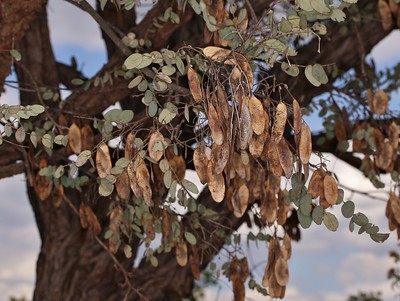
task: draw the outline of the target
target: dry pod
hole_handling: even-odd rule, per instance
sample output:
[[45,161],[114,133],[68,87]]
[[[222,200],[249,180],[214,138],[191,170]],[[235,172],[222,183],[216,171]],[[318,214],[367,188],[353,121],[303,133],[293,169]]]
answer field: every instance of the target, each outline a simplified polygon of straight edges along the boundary
[[277,105],[276,109],[274,123],[272,129],[271,138],[271,142],[275,144],[278,144],[282,137],[284,132],[287,118],[287,109],[286,105],[282,102],[281,102]]

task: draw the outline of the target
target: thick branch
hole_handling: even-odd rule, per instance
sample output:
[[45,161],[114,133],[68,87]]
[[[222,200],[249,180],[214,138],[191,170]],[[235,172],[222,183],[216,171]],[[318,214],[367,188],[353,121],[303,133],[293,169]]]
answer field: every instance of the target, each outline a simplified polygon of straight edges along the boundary
[[18,45],[29,25],[37,16],[41,9],[47,1],[45,0],[21,0],[17,1],[13,0],[2,0],[0,3],[0,93],[3,89],[4,81],[10,72],[10,70],[12,63],[12,59],[9,50],[18,48]]

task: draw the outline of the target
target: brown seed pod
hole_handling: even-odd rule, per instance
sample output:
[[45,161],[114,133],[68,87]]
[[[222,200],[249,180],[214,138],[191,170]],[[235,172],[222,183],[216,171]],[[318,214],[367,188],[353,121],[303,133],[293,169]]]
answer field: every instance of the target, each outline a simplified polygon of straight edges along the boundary
[[312,153],[312,143],[311,132],[309,126],[305,123],[303,123],[301,129],[301,133],[299,145],[299,155],[300,159],[303,164],[307,164],[308,163]]
[[213,174],[211,161],[210,163],[209,161],[207,170],[208,186],[209,189],[212,197],[214,201],[219,203],[220,202],[224,199],[225,193],[225,181],[223,175],[223,173],[217,174]]
[[178,265],[179,265],[183,267],[187,265],[188,261],[188,253],[187,246],[185,242],[179,242],[176,246],[176,258]]
[[[373,101],[373,112],[379,116],[383,114],[387,111],[388,107],[389,100],[387,95],[383,90],[379,90],[374,94]],[[381,2],[382,0],[378,1]]]
[[134,163],[132,162],[130,162],[128,166],[127,171],[129,178],[130,182],[129,180],[130,187],[136,198],[140,199],[143,198],[143,191],[139,185],[138,184],[137,175],[136,177],[136,172],[134,169]]
[[139,186],[143,193],[143,198],[145,202],[148,206],[150,206],[152,197],[152,190],[150,184],[150,175],[147,167],[145,163],[143,161],[138,164],[136,171],[136,177],[138,186]]
[[124,170],[117,178],[115,185],[116,190],[119,197],[123,200],[129,199],[128,198],[130,194],[130,181],[129,176],[127,170]]
[[188,70],[187,75],[189,84],[189,88],[193,98],[194,99],[196,103],[200,103],[202,101],[203,97],[200,81],[196,72],[192,67],[189,67]]
[[330,175],[326,175],[324,178],[324,195],[327,202],[331,205],[336,205],[337,201],[339,195],[338,188],[336,181],[333,176]]
[[265,131],[259,135],[253,134],[252,138],[249,143],[249,151],[252,156],[256,158],[260,157],[263,151],[265,143],[267,139],[268,134],[269,135],[267,131]]
[[249,197],[250,195],[249,190],[245,183],[243,184],[233,193],[232,198],[232,203],[234,211],[234,215],[239,218],[243,216],[247,209],[249,202]]
[[282,286],[286,286],[288,282],[289,278],[289,271],[287,261],[281,256],[279,256],[275,264],[274,270],[276,279],[279,285]]
[[314,199],[318,198],[322,193],[323,195],[324,183],[324,178],[326,174],[326,172],[322,169],[316,169],[312,175],[308,186],[307,193],[311,195],[313,199]]
[[68,145],[72,151],[76,154],[77,154],[81,153],[82,149],[82,141],[80,128],[74,123],[69,127],[68,134]]
[[217,174],[221,173],[224,169],[229,160],[229,155],[230,151],[229,146],[225,143],[221,145],[214,144],[212,148],[211,155],[211,162],[213,166],[213,173]]
[[238,141],[239,147],[241,150],[245,150],[248,146],[250,139],[251,141],[252,135],[252,126],[249,108],[248,105],[248,100],[244,100],[242,104],[242,109],[240,114],[239,123],[239,132]]
[[255,134],[260,135],[264,132],[265,129],[266,113],[260,100],[258,99],[253,95],[252,96],[249,100],[249,105],[248,103],[251,121],[251,125],[253,130]]
[[277,151],[278,153],[279,161],[282,167],[285,174],[286,178],[290,179],[293,173],[293,164],[294,164],[292,152],[291,152],[287,143],[285,139],[284,138],[280,140],[280,141],[276,146]]
[[271,172],[276,176],[281,176],[283,172],[283,171],[282,167],[280,163],[279,156],[277,149],[275,145],[271,143],[269,143],[267,151],[268,165]]
[[211,60],[222,63],[224,62],[229,58],[232,51],[224,48],[213,46],[208,46],[203,49],[203,53],[206,57],[211,59]]
[[383,28],[387,31],[391,29],[393,25],[392,15],[389,4],[385,1],[383,0],[379,0],[378,3],[378,12],[381,19],[381,23]]
[[397,150],[399,145],[399,128],[397,124],[393,121],[390,125],[388,131],[388,138],[393,148],[393,150]]
[[148,149],[149,157],[153,159],[153,160],[157,162],[160,160],[164,153],[163,150],[155,149],[155,145],[163,142],[164,140],[164,136],[157,130],[151,134],[150,139],[148,145]]
[[96,154],[96,168],[100,178],[106,178],[107,176],[111,174],[112,164],[108,146],[105,142],[102,141],[98,146]]
[[221,126],[220,120],[218,119],[218,115],[216,110],[212,103],[208,103],[208,110],[207,115],[210,129],[215,143],[219,145],[222,145],[224,141],[224,135]]
[[80,131],[81,133],[81,149],[84,150],[91,150],[94,146],[94,134],[92,129],[89,124],[85,124],[81,129]]
[[201,183],[204,184],[207,182],[207,172],[208,160],[207,156],[204,151],[201,147],[197,147],[194,152],[193,157],[193,161],[197,175],[198,175]]
[[301,128],[302,122],[302,115],[300,106],[297,100],[295,99],[293,99],[293,125],[294,135],[296,147],[298,147],[300,139]]
[[390,142],[386,142],[381,145],[377,145],[377,151],[375,159],[375,163],[377,167],[384,169],[387,169],[393,161],[394,157],[394,151],[392,146]]
[[277,105],[276,109],[274,123],[272,129],[271,138],[271,142],[274,144],[278,144],[281,139],[283,135],[286,123],[287,117],[287,109],[286,105],[282,102],[281,102]]

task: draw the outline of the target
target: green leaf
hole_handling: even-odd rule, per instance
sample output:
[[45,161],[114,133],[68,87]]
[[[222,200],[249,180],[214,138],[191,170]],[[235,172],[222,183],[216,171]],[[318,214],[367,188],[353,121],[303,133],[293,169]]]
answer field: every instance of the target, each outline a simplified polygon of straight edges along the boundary
[[137,68],[141,63],[143,59],[143,55],[139,53],[135,53],[131,55],[125,60],[124,65],[128,70],[130,69]]
[[167,66],[163,66],[161,70],[163,74],[167,75],[165,76],[170,76],[174,74],[176,72],[176,68],[172,66],[166,65]]
[[159,122],[162,124],[166,124],[171,122],[176,115],[176,113],[171,112],[169,109],[165,108],[161,111],[161,112],[159,116]]
[[37,115],[41,114],[42,113],[46,110],[45,109],[42,105],[35,104],[33,105],[27,106],[28,110],[36,114]]
[[112,194],[112,193],[114,189],[114,185],[109,181],[108,181],[106,177],[105,179],[101,179],[101,182],[98,191],[100,195],[106,197]]
[[10,123],[6,123],[4,126],[4,132],[6,137],[10,137],[12,134],[12,127]]
[[312,198],[310,194],[306,194],[300,199],[300,203],[299,209],[303,215],[308,216],[312,215],[311,214],[312,208]]
[[159,166],[160,170],[164,173],[168,170],[170,169],[170,167],[168,159],[165,158],[159,161]]
[[339,223],[336,217],[336,216],[331,213],[327,212],[326,211],[323,218],[323,222],[326,227],[331,231],[336,231],[339,225]]
[[312,219],[317,225],[321,225],[323,221],[324,212],[325,212],[324,208],[321,206],[319,205],[315,207],[312,212]]
[[313,76],[313,67],[312,65],[308,65],[305,69],[305,75],[309,82],[313,85],[317,87],[318,87],[322,84]]
[[192,233],[188,232],[184,232],[185,239],[192,245],[195,245],[197,241],[195,236]]
[[190,0],[188,1],[192,8],[195,12],[195,13],[199,15],[200,13],[201,15],[201,9],[199,3],[198,4],[197,0]]
[[344,202],[341,208],[341,211],[344,217],[347,218],[351,218],[353,216],[355,208],[355,204],[351,201]]
[[143,79],[142,75],[139,75],[137,76],[131,81],[130,82],[128,85],[128,88],[131,89],[137,86],[141,83]]
[[71,80],[71,84],[78,86],[83,85],[85,83],[82,79],[78,78],[75,78]]
[[60,145],[67,146],[68,142],[68,136],[62,135],[57,135],[56,137],[55,135],[54,142],[55,144]]
[[377,234],[372,234],[370,235],[371,239],[375,241],[376,242],[381,243],[387,240],[389,236],[389,233],[375,233]]
[[182,184],[183,187],[189,191],[193,193],[198,194],[199,192],[199,191],[196,185],[193,183],[185,179],[183,179],[181,184]]
[[311,216],[306,216],[302,214],[300,210],[297,210],[297,214],[300,224],[303,229],[306,229],[310,227],[312,223],[312,220]]
[[354,4],[358,2],[358,0],[343,0],[343,2],[350,3],[350,4]]
[[36,149],[37,146],[37,137],[36,132],[31,132],[30,135],[30,140],[32,144]]
[[20,126],[17,130],[15,134],[15,139],[16,137],[17,142],[21,143],[24,142],[26,135],[26,134],[25,130],[23,126]]
[[20,61],[22,59],[22,55],[21,54],[18,50],[14,49],[11,49],[10,52],[11,56],[17,61]]
[[119,118],[119,122],[124,123],[128,123],[133,119],[134,115],[133,111],[131,110],[123,110],[120,115]]
[[358,225],[361,226],[362,226],[368,223],[369,221],[368,217],[363,214],[364,213],[359,212],[359,213],[354,214],[352,218],[353,222]]
[[124,248],[124,253],[126,257],[127,258],[131,258],[132,256],[132,249],[130,245],[125,245]]
[[287,62],[282,62],[281,67],[282,71],[283,71],[289,75],[293,77],[297,77],[298,76],[300,71],[298,67],[296,65],[285,63]]
[[327,84],[328,82],[328,78],[324,69],[321,64],[314,64],[312,67],[312,74],[315,79],[319,82],[323,84]]
[[58,166],[54,173],[54,178],[60,178],[64,173],[64,166],[60,165],[61,166]]
[[298,0],[297,2],[301,9],[302,9],[309,12],[313,11],[313,7],[311,5],[310,0]]
[[84,150],[79,154],[75,163],[76,166],[79,167],[83,166],[91,157],[91,151],[87,150]]
[[171,187],[172,183],[172,172],[171,170],[167,170],[164,174],[163,179],[165,187],[169,189]]
[[158,265],[158,260],[155,256],[151,256],[150,258],[150,262],[153,267],[157,267]]
[[125,168],[129,165],[130,161],[128,158],[124,157],[123,157],[119,159],[118,159],[115,164],[115,166],[116,166],[120,167]]
[[52,149],[53,145],[53,140],[51,136],[52,135],[46,134],[44,135],[43,136],[41,140],[43,145],[48,148],[51,149]]
[[342,22],[344,21],[346,17],[345,13],[341,10],[336,8],[333,8],[330,18],[334,21],[338,22]]
[[331,12],[330,11],[329,7],[326,6],[325,1],[326,0],[310,0],[311,7],[318,12],[322,14],[326,14]]

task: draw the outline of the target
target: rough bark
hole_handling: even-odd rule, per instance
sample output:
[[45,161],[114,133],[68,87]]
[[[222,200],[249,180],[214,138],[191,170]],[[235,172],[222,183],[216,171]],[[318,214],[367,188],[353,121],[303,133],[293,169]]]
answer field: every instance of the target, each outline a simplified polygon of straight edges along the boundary
[[12,58],[9,51],[16,48],[24,34],[28,28],[30,23],[35,19],[47,0],[22,0],[18,1],[10,0],[5,0],[0,3],[0,59],[0,92],[2,91],[5,78],[9,75],[12,62]]
[[[123,274],[117,269],[111,257],[91,235],[87,230],[82,229],[76,212],[64,201],[60,207],[55,206],[57,195],[51,195],[47,201],[40,201],[32,187],[28,187],[29,198],[35,215],[42,241],[42,245],[37,266],[37,279],[34,301],[61,300],[65,301],[80,300],[122,300],[129,289],[120,285],[124,282]],[[116,254],[122,265],[132,276],[131,285],[140,291],[140,297],[136,291],[131,291],[127,300],[147,299],[152,300],[176,300],[190,294],[193,283],[193,277],[189,267],[178,267],[174,254],[164,254],[158,257],[160,267],[156,269],[143,260],[138,267],[133,269],[132,261],[125,258],[120,254]],[[43,10],[40,18],[32,24],[20,46],[28,55],[18,74],[21,81],[30,85],[38,84],[56,88],[60,82],[68,81],[57,74],[57,65],[53,56],[49,39],[45,13]],[[87,91],[75,90],[67,100],[66,110],[82,115],[99,113],[109,106],[129,96],[132,91],[126,88],[127,82],[120,78],[116,78],[113,86],[91,88]],[[159,1],[141,23],[131,28],[138,36],[149,39],[153,42],[153,50],[168,46],[172,40],[176,46],[183,41],[173,41],[174,32],[184,31],[183,27],[192,21],[193,14],[189,9],[181,13],[181,23],[177,25],[166,22],[160,29],[151,30],[153,19],[160,15],[172,1]],[[203,268],[222,247],[224,239],[211,235],[220,225],[225,226],[227,235],[243,222],[235,218],[226,207],[225,202],[218,204],[212,201],[207,188],[198,199],[207,207],[211,207],[220,214],[219,220],[214,223],[204,222],[203,226],[208,236],[204,237],[201,231],[195,233],[208,242],[200,245]],[[331,36],[331,40],[325,44],[318,62],[323,63],[337,62],[343,70],[348,70],[361,60],[360,54],[344,48],[354,44],[354,35],[339,36],[340,34]],[[107,225],[107,212],[110,200],[102,199],[92,202],[92,196],[88,187],[81,193],[66,191],[67,198],[76,209],[82,201],[90,205],[98,216],[104,231]],[[361,46],[367,52],[387,34],[377,23],[373,25],[359,28]],[[29,155],[15,152],[13,147],[1,147],[0,166],[8,166],[14,173],[21,170],[21,165],[15,166],[16,160],[26,159]],[[125,57],[110,47],[110,60],[96,75],[101,75],[121,66]],[[291,88],[295,94],[307,99],[323,91],[293,82]],[[315,53],[315,41],[300,51],[302,59],[309,60]],[[26,104],[38,101],[37,96],[21,93],[21,102]],[[29,163],[28,174],[37,167],[37,159]],[[257,13],[261,1],[252,1],[258,5]]]

